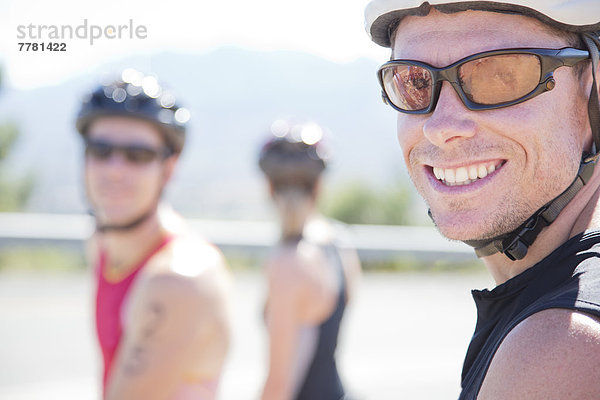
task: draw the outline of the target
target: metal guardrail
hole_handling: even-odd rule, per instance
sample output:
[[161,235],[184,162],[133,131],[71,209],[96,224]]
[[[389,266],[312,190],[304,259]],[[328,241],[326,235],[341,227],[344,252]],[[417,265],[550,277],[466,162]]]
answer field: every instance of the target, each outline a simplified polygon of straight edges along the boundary
[[[365,260],[385,260],[408,255],[423,259],[440,259],[445,258],[454,260],[471,259],[475,257],[471,248],[462,243],[449,241],[441,236],[435,228],[425,227],[369,225],[347,225],[349,242],[356,248],[361,258]],[[88,215],[64,214],[0,213],[0,248],[27,245],[46,245],[67,246],[82,249],[83,243],[93,232],[93,220]],[[192,229],[214,243],[225,251],[236,251],[257,254],[266,254],[278,239],[278,227],[274,222],[213,220],[203,219],[187,219]]]

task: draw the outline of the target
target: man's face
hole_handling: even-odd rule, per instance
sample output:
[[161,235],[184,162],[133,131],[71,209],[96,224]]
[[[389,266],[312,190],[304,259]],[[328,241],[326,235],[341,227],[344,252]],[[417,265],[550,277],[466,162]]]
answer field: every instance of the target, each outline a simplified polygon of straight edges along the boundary
[[[126,224],[147,212],[156,204],[162,190],[172,171],[175,157],[171,157],[166,160],[159,156],[148,162],[133,162],[127,158],[123,151],[113,151],[107,158],[100,158],[88,151],[85,160],[85,175],[87,194],[98,219],[101,224],[115,225]],[[164,143],[160,133],[151,123],[136,119],[121,117],[101,117],[92,123],[88,131],[87,138],[93,142],[121,146],[134,146],[161,151],[164,147]]]
[[[436,109],[432,113],[423,115],[398,114],[398,135],[409,174],[417,189],[430,207],[434,220],[442,234],[452,239],[461,240],[490,238],[513,230],[543,205],[561,193],[575,178],[583,150],[591,142],[587,117],[587,95],[585,87],[569,67],[561,67],[555,71],[556,88],[517,105],[494,110],[468,111],[448,82],[444,82]],[[447,14],[432,11],[427,17],[408,17],[400,24],[394,43],[394,58],[419,60],[437,67],[443,67],[472,54],[489,50],[524,47],[541,48],[559,48],[569,46],[566,42],[543,29],[535,20],[522,16],[476,11]],[[469,182],[472,176],[478,177],[472,183],[458,185],[449,181]],[[447,179],[440,180],[441,170]]]

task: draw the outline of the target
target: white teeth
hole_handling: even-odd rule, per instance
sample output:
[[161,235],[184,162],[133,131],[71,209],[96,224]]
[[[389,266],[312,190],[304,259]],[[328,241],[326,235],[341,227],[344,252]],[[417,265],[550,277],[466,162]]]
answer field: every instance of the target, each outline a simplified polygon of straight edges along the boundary
[[461,167],[453,169],[448,168],[444,169],[436,167],[432,168],[434,176],[448,186],[467,185],[479,179],[485,178],[489,174],[495,171],[497,168],[496,164],[490,163],[473,165],[465,167]]
[[478,177],[481,178],[485,178],[488,174],[487,169],[485,165],[479,165],[478,170]]
[[455,183],[456,181],[455,170],[451,169],[445,169],[444,171],[445,181],[451,183]]
[[478,178],[478,168],[475,166],[470,166],[468,171],[469,173],[469,179],[474,180]]
[[468,180],[469,178],[467,170],[467,168],[463,167],[456,169],[455,177],[455,181],[458,182],[463,182]]

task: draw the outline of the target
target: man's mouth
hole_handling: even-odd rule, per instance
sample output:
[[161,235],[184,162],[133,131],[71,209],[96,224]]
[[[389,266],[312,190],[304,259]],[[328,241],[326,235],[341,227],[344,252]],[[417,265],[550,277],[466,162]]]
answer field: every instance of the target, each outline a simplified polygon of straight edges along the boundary
[[432,167],[433,173],[437,179],[447,186],[459,186],[468,185],[486,177],[498,169],[502,167],[505,161],[501,160],[497,160],[488,162],[473,164],[456,168],[446,168]]

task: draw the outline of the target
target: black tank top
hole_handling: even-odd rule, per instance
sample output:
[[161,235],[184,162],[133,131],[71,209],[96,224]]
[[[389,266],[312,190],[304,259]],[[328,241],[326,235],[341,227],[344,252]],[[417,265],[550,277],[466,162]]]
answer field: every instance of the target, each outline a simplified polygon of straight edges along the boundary
[[340,275],[340,286],[337,304],[335,309],[328,319],[323,322],[318,328],[318,341],[312,362],[309,365],[306,375],[295,400],[340,400],[344,398],[345,394],[338,372],[335,359],[335,351],[337,346],[338,334],[346,303],[346,282],[342,264],[337,248],[333,246],[323,247],[330,260],[334,260]]
[[492,359],[501,342],[512,329],[523,320],[535,313],[549,308],[560,308],[577,310],[600,318],[600,231],[587,231],[570,239],[537,264],[490,291],[484,290],[472,292],[477,308],[477,324],[464,362],[462,376],[462,392],[458,400],[475,400],[478,394]]

